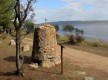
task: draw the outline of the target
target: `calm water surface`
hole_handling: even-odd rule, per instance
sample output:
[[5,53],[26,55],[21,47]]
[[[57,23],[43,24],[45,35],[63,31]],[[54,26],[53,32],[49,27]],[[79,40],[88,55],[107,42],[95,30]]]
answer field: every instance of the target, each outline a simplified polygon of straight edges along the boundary
[[85,22],[60,22],[56,23],[60,26],[60,31],[59,29],[58,33],[63,34],[68,34],[66,32],[62,31],[62,26],[65,24],[71,24],[76,27],[80,29],[83,29],[84,31],[84,35],[85,37],[96,38],[101,40],[108,41],[108,21],[95,21],[93,22],[94,21],[90,22],[83,21]]

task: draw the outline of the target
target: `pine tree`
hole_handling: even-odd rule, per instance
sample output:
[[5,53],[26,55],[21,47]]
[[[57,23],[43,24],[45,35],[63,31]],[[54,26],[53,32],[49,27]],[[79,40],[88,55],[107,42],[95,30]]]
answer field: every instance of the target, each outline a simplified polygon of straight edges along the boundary
[[13,12],[15,2],[14,4],[14,2],[16,1],[12,0],[0,0],[0,26],[3,26],[4,31],[7,27],[7,25],[11,23],[14,17]]

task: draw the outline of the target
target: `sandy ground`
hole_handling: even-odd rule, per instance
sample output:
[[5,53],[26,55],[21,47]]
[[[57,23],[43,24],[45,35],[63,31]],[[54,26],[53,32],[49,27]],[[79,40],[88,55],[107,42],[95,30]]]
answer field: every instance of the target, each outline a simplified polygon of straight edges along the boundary
[[92,54],[92,53],[85,52],[80,50],[73,49],[68,47],[67,46],[64,50],[64,57],[66,57],[66,58],[71,60],[71,62],[80,66],[85,67],[89,67],[98,69],[102,70],[106,72],[108,72],[108,58],[106,57],[101,56]]
[[[78,65],[82,67],[89,67],[102,70],[105,72],[108,72],[108,58],[106,57],[101,56],[97,55],[87,52],[86,52],[79,50],[67,47],[65,47],[64,52],[63,54],[66,59],[68,59],[73,63]],[[33,43],[32,42],[33,40],[26,38],[23,40],[23,43],[28,44],[32,46]],[[60,51],[60,46],[58,48]]]

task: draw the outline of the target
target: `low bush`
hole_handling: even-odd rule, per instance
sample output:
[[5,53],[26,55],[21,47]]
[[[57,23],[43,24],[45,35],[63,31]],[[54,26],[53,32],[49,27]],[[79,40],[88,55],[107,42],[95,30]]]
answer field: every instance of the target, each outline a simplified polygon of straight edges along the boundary
[[76,45],[74,44],[82,43],[80,42],[84,41],[84,37],[83,36],[71,35],[69,37],[69,41],[70,43]]
[[102,46],[99,41],[96,41],[92,43],[92,47],[101,47]]
[[77,43],[82,43],[80,42],[84,41],[84,37],[82,36],[76,36]]
[[70,35],[69,38],[69,42],[72,44],[76,44],[77,43],[76,36],[72,35]]

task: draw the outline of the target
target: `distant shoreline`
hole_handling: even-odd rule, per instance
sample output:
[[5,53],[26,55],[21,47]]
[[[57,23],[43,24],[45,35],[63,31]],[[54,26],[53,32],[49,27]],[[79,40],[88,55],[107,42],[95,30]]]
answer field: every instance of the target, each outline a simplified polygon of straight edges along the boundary
[[[108,45],[108,40],[101,39],[92,37],[84,36],[85,41],[96,42],[98,42],[105,45]],[[58,34],[62,36],[67,36],[69,34],[65,35],[67,34]]]
[[107,40],[103,40],[98,38],[86,37],[85,38],[84,36],[85,40],[94,41],[98,41],[104,44],[106,44],[107,43],[108,45],[108,41]]

